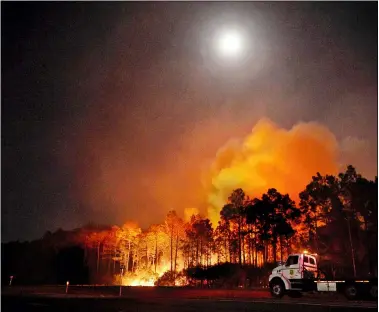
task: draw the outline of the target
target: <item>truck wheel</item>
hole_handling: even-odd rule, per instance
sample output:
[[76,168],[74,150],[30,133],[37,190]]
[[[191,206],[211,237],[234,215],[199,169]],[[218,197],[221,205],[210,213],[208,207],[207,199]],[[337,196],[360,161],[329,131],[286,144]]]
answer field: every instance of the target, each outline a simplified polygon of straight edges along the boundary
[[372,285],[370,289],[370,294],[373,299],[377,299],[378,297],[378,291],[377,287],[378,289],[377,285]]
[[283,282],[279,280],[272,282],[271,286],[270,287],[271,292],[272,296],[276,298],[280,298],[283,297],[285,290],[285,288]]
[[358,295],[358,292],[356,286],[353,284],[349,284],[351,285],[347,285],[345,289],[345,296],[348,298],[346,299],[352,300],[356,299]]

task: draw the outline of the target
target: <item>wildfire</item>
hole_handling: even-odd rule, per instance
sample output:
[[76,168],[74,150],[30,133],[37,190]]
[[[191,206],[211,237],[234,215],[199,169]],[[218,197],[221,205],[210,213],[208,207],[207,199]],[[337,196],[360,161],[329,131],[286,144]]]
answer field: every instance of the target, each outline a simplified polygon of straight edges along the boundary
[[[316,172],[323,174],[335,174],[338,170],[337,160],[339,148],[335,136],[325,127],[316,123],[299,123],[288,130],[279,127],[269,120],[265,119],[259,121],[245,138],[230,142],[219,150],[210,169],[208,179],[208,208],[207,215],[215,231],[220,217],[220,212],[232,191],[241,187],[250,198],[259,197],[271,187],[282,193],[288,193],[293,200],[298,201],[298,195]],[[127,222],[120,228],[115,227],[107,247],[113,254],[117,254],[117,260],[126,270],[115,278],[115,283],[127,286],[143,286],[152,287],[160,283],[179,286],[186,285],[186,279],[179,274],[185,267],[198,266],[206,266],[222,262],[232,262],[230,251],[216,254],[207,242],[207,223],[196,222],[200,209],[191,206],[184,210],[184,219],[180,218],[173,210],[168,213],[163,223],[151,225],[147,231],[143,231],[135,222]],[[250,253],[249,262],[253,259],[256,266],[261,266],[264,260],[262,251],[242,250],[243,254]],[[99,250],[101,235],[93,236],[94,246]],[[246,245],[245,249],[252,246]]]
[[123,285],[128,286],[140,286],[151,287],[155,286],[155,281],[156,280],[152,279],[145,281],[147,280],[142,280],[137,278],[137,279],[130,281],[126,281],[122,283]]
[[[134,272],[128,272],[121,277],[121,285],[126,286],[135,286],[154,287],[159,278],[162,277],[164,273],[170,270],[169,264],[162,264],[157,267],[157,272],[153,272],[150,267],[150,269],[143,268],[139,269]],[[117,280],[115,283],[117,284]]]
[[181,277],[175,280],[175,286],[183,286],[187,285],[187,281],[185,277]]

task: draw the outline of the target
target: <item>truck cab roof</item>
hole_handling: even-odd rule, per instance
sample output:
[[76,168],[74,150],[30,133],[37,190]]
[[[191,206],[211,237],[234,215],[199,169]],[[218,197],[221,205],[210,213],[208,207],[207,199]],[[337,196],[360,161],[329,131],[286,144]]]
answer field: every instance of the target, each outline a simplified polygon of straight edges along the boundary
[[305,253],[302,253],[298,254],[290,254],[286,262],[285,261],[285,266],[300,264],[304,266],[304,268],[313,270],[317,269],[317,263],[316,256],[311,254]]

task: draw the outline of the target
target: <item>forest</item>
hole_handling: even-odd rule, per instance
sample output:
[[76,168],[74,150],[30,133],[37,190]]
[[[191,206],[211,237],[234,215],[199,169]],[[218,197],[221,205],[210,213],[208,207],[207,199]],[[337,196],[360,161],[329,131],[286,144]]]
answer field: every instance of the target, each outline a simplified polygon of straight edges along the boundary
[[295,200],[273,188],[268,189],[266,193],[257,198],[251,198],[241,189],[234,189],[220,211],[220,220],[217,225],[211,224],[210,220],[200,215],[194,215],[186,222],[174,211],[169,211],[162,223],[153,224],[147,229],[141,229],[136,222],[129,221],[120,226],[103,226],[91,224],[69,231],[60,230],[45,233],[41,239],[29,242],[16,242],[2,243],[2,284],[8,284],[11,275],[15,284],[64,284],[67,280],[72,284],[94,284],[142,286],[152,286],[156,285],[173,286],[196,285],[206,287],[260,287],[266,285],[269,273],[278,261],[284,261],[288,254],[306,250],[317,255],[320,268],[331,278],[344,277],[377,276],[378,252],[378,187],[377,176],[373,181],[362,177],[351,164],[345,171],[337,175],[323,175],[316,173]]

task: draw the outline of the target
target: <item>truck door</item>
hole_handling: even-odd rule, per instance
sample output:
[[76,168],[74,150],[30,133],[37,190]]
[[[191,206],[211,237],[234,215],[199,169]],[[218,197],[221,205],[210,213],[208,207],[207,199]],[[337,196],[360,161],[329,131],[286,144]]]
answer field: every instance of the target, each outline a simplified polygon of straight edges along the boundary
[[303,265],[304,273],[303,271],[304,276],[302,277],[307,278],[314,278],[317,268],[316,261],[314,257],[310,255],[303,255]]
[[302,278],[300,266],[300,259],[299,255],[290,255],[285,264],[285,268],[283,270],[283,275],[288,279],[300,279]]

